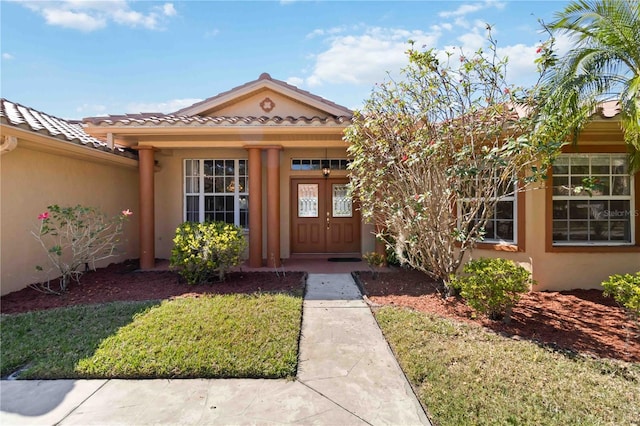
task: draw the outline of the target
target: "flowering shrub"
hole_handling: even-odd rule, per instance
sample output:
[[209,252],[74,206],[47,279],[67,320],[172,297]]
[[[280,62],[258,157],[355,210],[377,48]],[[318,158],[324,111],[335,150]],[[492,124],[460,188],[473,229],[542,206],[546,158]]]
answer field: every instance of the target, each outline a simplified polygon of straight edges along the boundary
[[521,293],[527,292],[535,282],[531,278],[530,274],[526,269],[510,260],[499,258],[481,258],[469,262],[463,266],[464,276],[459,276],[452,279],[451,285],[460,289],[460,294],[474,310],[488,315],[490,319],[495,320],[503,319],[507,324],[510,320],[511,309],[518,302]]
[[219,280],[224,280],[225,273],[232,267],[241,264],[242,256],[247,246],[246,239],[240,227],[222,222],[185,222],[177,228],[170,260],[171,267],[178,269],[181,276],[190,284],[200,284],[211,280],[213,274],[217,272]]
[[[133,214],[128,208],[113,218],[108,218],[96,208],[79,205],[72,207],[61,207],[57,205],[50,205],[45,212],[38,215],[40,222],[39,230],[31,232],[44,249],[51,264],[60,273],[58,289],[54,289],[48,280],[46,284],[35,284],[31,286],[43,292],[58,294],[65,292],[69,283],[72,279],[79,282],[81,275],[88,269],[95,270],[96,262],[110,257],[117,256],[117,249],[126,219]],[[39,265],[35,268],[41,272],[45,269]]]
[[363,219],[376,225],[377,237],[394,250],[398,262],[421,271],[442,283],[443,295],[453,291],[448,279],[457,272],[466,254],[485,238],[487,228],[502,198],[527,189],[527,185],[543,180],[548,166],[555,158],[564,139],[564,127],[550,119],[545,121],[539,133],[537,117],[544,101],[536,87],[529,89],[516,87],[509,83],[506,72],[507,58],[500,57],[497,46],[488,29],[487,50],[469,54],[453,48],[443,52],[417,49],[410,41],[407,66],[401,70],[401,78],[384,81],[376,86],[361,110],[354,112],[352,123],[345,131],[344,137],[352,160],[349,166],[351,188],[359,203]]

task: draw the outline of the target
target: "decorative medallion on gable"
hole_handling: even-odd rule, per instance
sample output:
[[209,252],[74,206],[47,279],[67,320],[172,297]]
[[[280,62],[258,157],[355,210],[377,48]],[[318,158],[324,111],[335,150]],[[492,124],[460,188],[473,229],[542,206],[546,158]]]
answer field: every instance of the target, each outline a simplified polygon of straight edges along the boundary
[[275,104],[269,97],[265,97],[259,105],[264,112],[268,113],[274,109],[275,108]]

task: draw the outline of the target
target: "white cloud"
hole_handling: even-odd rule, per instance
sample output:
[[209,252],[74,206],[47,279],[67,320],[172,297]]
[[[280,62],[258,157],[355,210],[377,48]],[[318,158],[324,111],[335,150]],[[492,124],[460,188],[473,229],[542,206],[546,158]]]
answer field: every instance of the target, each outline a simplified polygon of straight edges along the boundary
[[493,7],[499,9],[503,9],[505,5],[503,2],[488,0],[483,1],[485,2],[481,2],[470,4],[464,4],[460,5],[457,9],[450,11],[444,11],[439,13],[438,15],[443,18],[458,17],[462,17],[479,11],[485,9]]
[[117,10],[112,14],[114,22],[134,27],[141,26],[150,29],[154,29],[158,27],[157,16],[156,14],[145,15],[135,11],[129,10]]
[[165,16],[173,16],[177,15],[177,12],[173,4],[171,3],[167,3],[163,5],[162,9]]
[[445,11],[438,14],[441,17],[446,18],[453,17],[462,16],[466,15],[470,13],[477,12],[485,7],[481,4],[476,4],[472,5],[468,4],[464,4],[459,6],[456,10],[452,11]]
[[[168,17],[175,16],[177,12],[172,3],[166,3],[161,6],[153,6],[146,12],[132,9],[127,0],[102,1],[80,0],[72,0],[41,2],[23,1],[19,2],[29,9],[43,16],[47,24],[87,32],[93,31],[104,28],[111,22],[121,25],[151,29],[159,29]],[[135,3],[138,8],[146,3]]]
[[315,29],[310,33],[306,35],[306,38],[312,38],[320,36],[335,35],[342,33],[346,31],[346,27],[342,26],[338,26],[340,27],[335,27],[327,29]]
[[6,60],[10,60],[14,59],[14,56],[9,53],[2,53],[2,59]]
[[438,32],[428,33],[418,30],[410,31],[402,29],[382,28],[377,27],[366,29],[363,34],[333,36],[328,38],[330,45],[328,49],[314,56],[313,72],[303,80],[309,86],[319,86],[325,83],[346,83],[368,85],[381,81],[385,78],[387,71],[396,71],[406,65],[407,60],[405,52],[408,48],[407,40],[414,40],[417,47],[425,46],[429,47],[434,46],[439,36]]
[[291,77],[287,79],[286,78],[286,83],[297,87],[302,85],[304,84],[304,80],[303,78],[295,77]]
[[185,99],[175,99],[162,102],[139,102],[129,103],[126,107],[126,112],[129,113],[152,112],[171,113],[192,105],[203,100],[196,98],[187,98]]
[[86,13],[60,9],[46,8],[40,11],[49,25],[59,26],[72,29],[88,32],[103,28],[106,26],[106,19],[98,16],[92,16]]

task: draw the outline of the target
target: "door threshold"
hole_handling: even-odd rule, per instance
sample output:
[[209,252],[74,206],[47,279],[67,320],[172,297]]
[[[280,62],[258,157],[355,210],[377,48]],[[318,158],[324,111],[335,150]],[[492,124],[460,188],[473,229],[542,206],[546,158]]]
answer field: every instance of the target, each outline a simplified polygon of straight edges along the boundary
[[293,260],[298,259],[317,259],[319,260],[331,258],[351,258],[356,257],[361,258],[363,253],[357,252],[351,253],[292,253],[289,258]]

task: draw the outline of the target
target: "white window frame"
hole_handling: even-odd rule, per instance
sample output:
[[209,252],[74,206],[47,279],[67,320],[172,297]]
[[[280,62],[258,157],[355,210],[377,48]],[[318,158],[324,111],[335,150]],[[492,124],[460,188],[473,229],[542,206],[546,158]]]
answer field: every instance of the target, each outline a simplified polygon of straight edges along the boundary
[[[234,224],[240,227],[240,208],[241,198],[244,197],[247,201],[246,211],[248,216],[249,207],[248,176],[248,159],[242,158],[238,159],[220,158],[191,158],[183,160],[183,221],[189,220],[188,201],[189,197],[198,197],[198,202],[197,221],[204,222],[205,218],[205,197],[210,196],[232,196],[234,199]],[[205,192],[205,177],[212,177],[210,176],[205,176],[205,161],[223,161],[234,161],[234,174],[233,178],[234,192],[215,192]],[[245,187],[240,190],[240,177],[239,170],[240,160],[245,162],[245,178]],[[188,178],[197,179],[197,191],[188,192],[189,187],[188,182]],[[193,167],[194,161],[198,161],[198,171],[188,176],[187,173],[189,161]],[[247,223],[243,228],[248,230],[248,218]]]
[[[629,195],[615,195],[591,193],[582,188],[578,191],[571,183],[572,177],[586,176],[582,174],[573,174],[570,165],[566,174],[552,173],[551,179],[552,191],[551,203],[558,201],[629,201],[629,214],[625,217],[629,222],[630,241],[602,240],[591,241],[587,240],[571,240],[570,230],[567,231],[568,240],[554,240],[555,223],[565,220],[570,223],[571,218],[563,219],[555,219],[552,212],[551,222],[552,242],[553,247],[582,246],[588,247],[593,246],[601,247],[612,246],[635,246],[635,222],[633,212],[635,212],[635,193],[634,176],[628,173],[630,172],[614,174],[610,167],[609,174],[593,173],[593,158],[609,156],[609,164],[612,168],[614,158],[627,162],[627,154],[621,153],[608,153],[571,153],[561,154],[561,157],[570,159],[579,157],[588,158],[589,177],[592,178],[606,175],[610,179],[609,184],[611,188],[613,176],[627,176],[629,184]],[[568,177],[567,195],[560,195],[553,192],[556,186],[553,180],[558,177]],[[590,223],[600,219],[589,216],[585,219],[579,219]],[[610,215],[605,215],[609,223],[613,219]],[[611,231],[609,227],[608,231],[610,236]]]

